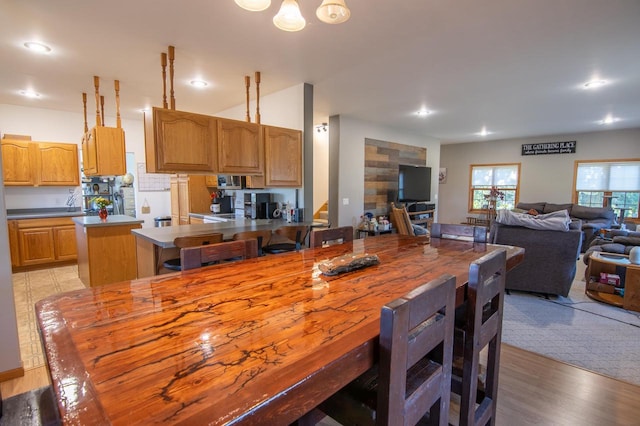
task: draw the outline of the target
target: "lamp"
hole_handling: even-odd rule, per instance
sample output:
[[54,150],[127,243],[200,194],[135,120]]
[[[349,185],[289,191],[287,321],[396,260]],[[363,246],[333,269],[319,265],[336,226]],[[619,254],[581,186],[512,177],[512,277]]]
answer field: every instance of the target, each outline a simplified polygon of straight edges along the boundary
[[[300,11],[297,0],[283,0],[278,13],[274,16],[273,21],[274,25],[281,30],[293,32],[302,30],[306,26],[306,22]],[[316,11],[316,16],[323,22],[331,24],[338,24],[347,21],[350,17],[350,11],[347,7],[344,0],[323,0],[321,4]],[[247,10],[254,11],[261,11],[266,9],[270,6],[271,0],[235,0],[236,4]]]
[[337,24],[342,23],[348,20],[350,16],[350,10],[346,6],[344,0],[323,0],[323,1],[316,11],[316,16],[323,22],[331,24]]
[[277,15],[273,19],[274,25],[281,30],[293,32],[302,30],[305,26],[306,22],[300,11],[299,6],[296,0],[283,0],[281,7]]
[[271,0],[235,0],[236,4],[244,9],[251,11],[262,11],[268,8],[271,4]]

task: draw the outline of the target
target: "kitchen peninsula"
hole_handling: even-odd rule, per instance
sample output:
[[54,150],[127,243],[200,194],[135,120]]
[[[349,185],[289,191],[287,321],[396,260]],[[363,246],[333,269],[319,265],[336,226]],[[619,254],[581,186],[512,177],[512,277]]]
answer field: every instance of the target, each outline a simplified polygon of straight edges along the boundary
[[180,237],[204,234],[215,232],[223,233],[224,240],[231,240],[234,234],[239,232],[259,230],[274,230],[280,227],[290,225],[306,225],[310,226],[321,225],[313,222],[289,223],[280,219],[258,219],[236,218],[237,219],[222,222],[152,228],[131,229],[135,240],[138,278],[150,277],[159,274],[163,260],[180,257],[179,249],[174,246],[174,239]]
[[136,250],[135,239],[131,233],[132,229],[141,228],[143,220],[124,215],[109,215],[104,222],[97,216],[84,216],[72,218],[76,228],[76,238],[78,254],[78,276],[87,287],[92,287],[127,280],[135,279],[137,275],[136,264]]

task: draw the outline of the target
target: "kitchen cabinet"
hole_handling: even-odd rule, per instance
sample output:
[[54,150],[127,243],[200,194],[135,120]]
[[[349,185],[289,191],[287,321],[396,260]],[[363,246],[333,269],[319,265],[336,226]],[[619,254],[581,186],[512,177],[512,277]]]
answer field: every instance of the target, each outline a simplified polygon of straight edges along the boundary
[[263,126],[265,154],[265,187],[302,187],[302,131],[272,126]]
[[4,139],[2,143],[2,153],[4,184],[8,186],[75,186],[80,185],[78,155],[78,149],[76,144],[47,142],[34,142]]
[[217,119],[214,117],[186,112],[159,108],[153,108],[151,113],[145,113],[145,143],[146,165],[148,173],[173,173],[177,172],[196,173],[215,173],[218,167],[217,158]]
[[22,268],[37,265],[53,264],[68,261],[73,261],[77,259],[77,251],[74,225],[70,217],[61,218],[46,218],[30,219],[8,220],[8,228],[12,268]]
[[180,175],[171,175],[170,187],[171,189],[171,211],[172,225],[182,225],[190,223],[189,213],[194,212],[201,213],[210,211],[211,199],[210,193],[205,181],[205,176],[199,175]]
[[123,215],[110,215],[106,221],[102,221],[98,216],[81,216],[73,218],[75,229],[76,242],[78,250],[77,258],[78,268],[78,276],[87,287],[93,287],[116,282],[135,279],[137,274],[136,242],[131,230],[141,228],[143,220]]
[[227,119],[218,119],[218,164],[220,173],[226,173],[236,175],[260,175],[264,173],[264,144],[261,137],[262,133],[262,128],[259,124]]
[[125,145],[125,134],[123,128],[117,128],[101,126],[96,126],[84,135],[82,140],[83,158],[83,171],[86,176],[118,176],[126,174]]
[[76,144],[57,143],[39,142],[35,144],[38,173],[38,185],[43,186],[59,186],[63,185],[70,186],[77,186],[80,184],[79,173],[78,148]]

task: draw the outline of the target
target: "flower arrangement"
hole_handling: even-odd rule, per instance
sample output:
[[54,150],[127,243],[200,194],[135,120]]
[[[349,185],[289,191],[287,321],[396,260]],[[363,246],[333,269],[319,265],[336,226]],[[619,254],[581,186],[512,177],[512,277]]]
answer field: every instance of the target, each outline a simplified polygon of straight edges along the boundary
[[90,200],[97,205],[99,209],[107,208],[105,207],[112,204],[112,202],[111,201],[103,197],[95,197]]
[[490,189],[489,193],[484,195],[484,198],[490,200],[494,201],[498,199],[503,200],[504,200],[505,196],[505,193],[499,190],[496,186],[492,186]]

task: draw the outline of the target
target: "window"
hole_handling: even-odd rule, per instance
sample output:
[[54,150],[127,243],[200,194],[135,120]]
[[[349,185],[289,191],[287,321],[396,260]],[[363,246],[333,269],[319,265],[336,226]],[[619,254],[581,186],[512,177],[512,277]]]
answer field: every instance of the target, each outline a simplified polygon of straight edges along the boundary
[[469,212],[481,214],[486,212],[488,204],[488,197],[492,187],[495,187],[500,192],[504,193],[504,199],[497,198],[496,203],[496,209],[513,209],[517,203],[518,197],[520,163],[514,164],[500,164],[478,165],[471,165],[470,180],[470,189]]
[[576,162],[576,180],[575,185],[577,204],[594,207],[600,207],[611,206],[620,216],[637,218],[640,199],[640,161],[630,160],[616,160],[612,161]]

